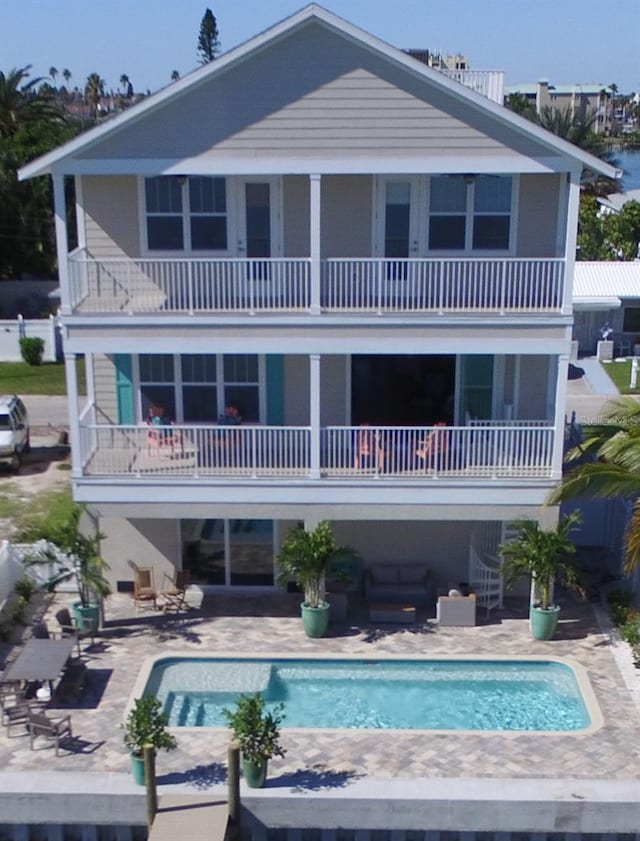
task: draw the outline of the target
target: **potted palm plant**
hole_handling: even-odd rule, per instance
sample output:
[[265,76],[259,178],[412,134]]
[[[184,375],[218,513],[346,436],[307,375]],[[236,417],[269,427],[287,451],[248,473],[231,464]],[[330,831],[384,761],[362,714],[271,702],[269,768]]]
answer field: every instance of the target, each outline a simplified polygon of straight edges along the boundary
[[240,695],[234,710],[223,708],[223,714],[233,733],[234,738],[239,744],[242,756],[242,767],[244,776],[248,786],[254,788],[262,788],[266,780],[269,759],[275,756],[283,757],[285,752],[280,743],[280,725],[283,718],[284,704],[277,705],[273,711],[265,712],[265,700],[259,692],[252,695]]
[[301,526],[294,527],[287,535],[281,547],[277,560],[279,569],[278,582],[281,586],[286,586],[291,579],[304,591],[304,599],[301,605],[301,613],[306,634],[310,637],[321,637],[327,632],[330,615],[330,607],[325,598],[325,585],[327,574],[340,576],[340,565],[349,560],[358,558],[357,552],[349,546],[340,546],[336,542],[331,525],[328,521],[321,521],[313,531],[307,531]]
[[60,582],[76,578],[80,599],[73,603],[72,612],[77,629],[93,632],[99,630],[102,600],[111,594],[111,586],[104,574],[109,568],[100,551],[100,545],[104,537],[97,529],[91,534],[84,534],[80,529],[80,520],[84,510],[83,506],[75,505],[69,517],[52,531],[48,540],[44,540],[37,550],[25,559],[30,564],[58,564],[58,570],[44,585],[44,590],[53,591]]
[[532,633],[535,639],[548,640],[552,638],[556,630],[560,609],[553,601],[553,587],[558,576],[562,575],[566,584],[575,588],[578,584],[577,570],[571,556],[575,551],[575,546],[568,536],[581,519],[578,511],[560,520],[555,529],[544,531],[536,521],[524,520],[517,523],[517,537],[512,541],[499,547],[502,560],[502,573],[508,587],[527,574],[532,578],[532,595],[530,609],[530,621]]
[[154,750],[163,749],[169,751],[175,749],[177,745],[175,738],[168,730],[168,716],[162,709],[161,703],[153,695],[147,695],[136,699],[123,725],[124,731],[124,742],[130,753],[134,779],[137,784],[144,785],[145,781],[143,754],[143,748],[148,745],[152,746]]

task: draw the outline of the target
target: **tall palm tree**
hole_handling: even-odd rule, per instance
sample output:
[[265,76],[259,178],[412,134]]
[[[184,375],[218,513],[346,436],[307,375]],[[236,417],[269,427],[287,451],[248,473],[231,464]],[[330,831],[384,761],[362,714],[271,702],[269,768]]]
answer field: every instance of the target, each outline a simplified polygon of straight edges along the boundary
[[49,75],[51,78],[55,86],[55,81],[56,77],[58,74],[58,70],[55,66],[51,66],[49,69]]
[[575,465],[564,475],[561,485],[551,494],[549,501],[555,503],[583,496],[589,498],[610,498],[623,497],[634,500],[632,514],[627,528],[626,543],[625,572],[632,572],[640,563],[640,403],[628,396],[620,396],[610,401],[602,412],[602,424],[589,427],[589,438],[568,453],[566,463]]
[[127,90],[130,81],[129,76],[123,73],[120,77],[119,81],[124,93],[126,94]]
[[11,70],[7,73],[0,71],[0,138],[10,137],[16,132],[21,123],[50,118],[57,120],[62,120],[60,112],[53,98],[45,91],[36,89],[42,80],[39,76],[28,81],[30,65],[21,68]]
[[69,82],[72,77],[72,75],[71,71],[67,68],[66,68],[62,71],[62,75],[68,87]]
[[98,73],[92,73],[87,78],[85,89],[85,97],[87,102],[90,106],[92,116],[95,120],[97,117],[98,107],[101,99],[105,94],[105,82]]
[[180,76],[179,71],[174,69],[171,74],[171,81],[174,82],[178,80],[179,80]]

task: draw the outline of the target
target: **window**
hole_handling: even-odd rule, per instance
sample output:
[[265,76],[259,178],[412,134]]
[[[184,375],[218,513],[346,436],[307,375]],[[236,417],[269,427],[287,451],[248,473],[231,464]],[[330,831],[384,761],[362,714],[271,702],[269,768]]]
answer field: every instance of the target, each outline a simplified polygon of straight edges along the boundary
[[187,178],[175,176],[159,176],[145,179],[145,193],[147,246],[150,251],[223,251],[227,249],[228,233],[226,178],[200,176]]
[[429,209],[429,249],[433,251],[506,251],[509,247],[511,227],[511,205],[512,179],[508,176],[495,176],[479,175],[475,176],[454,175],[431,177],[430,182]]
[[623,332],[635,333],[640,335],[640,307],[625,307],[623,317]]
[[164,416],[171,421],[191,423],[216,423],[226,406],[235,406],[244,422],[260,422],[260,373],[259,356],[252,354],[237,354],[225,355],[205,354],[163,355],[141,354],[138,358],[138,364],[141,419],[148,418],[151,407],[164,409]]

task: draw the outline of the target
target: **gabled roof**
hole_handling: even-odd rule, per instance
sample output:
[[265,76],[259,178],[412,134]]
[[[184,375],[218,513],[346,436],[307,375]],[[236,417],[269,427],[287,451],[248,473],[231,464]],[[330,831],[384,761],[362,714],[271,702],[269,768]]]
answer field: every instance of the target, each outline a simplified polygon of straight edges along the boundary
[[568,169],[585,168],[612,178],[618,176],[615,168],[539,127],[502,106],[494,103],[441,73],[418,62],[404,52],[342,19],[317,4],[312,3],[284,20],[165,88],[118,116],[31,162],[18,172],[21,180],[55,171],[64,172],[64,162],[88,150],[95,144],[133,125],[169,101],[178,99],[257,52],[312,22],[320,23],[419,78],[423,78],[455,99],[490,115],[498,122],[525,136],[536,140],[549,150],[550,154],[560,156],[574,163]]

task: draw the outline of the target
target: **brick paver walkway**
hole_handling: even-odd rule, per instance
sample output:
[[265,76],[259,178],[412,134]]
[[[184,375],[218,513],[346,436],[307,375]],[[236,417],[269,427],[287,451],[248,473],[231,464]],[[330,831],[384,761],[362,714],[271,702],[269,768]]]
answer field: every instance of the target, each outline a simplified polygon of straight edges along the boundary
[[[591,605],[578,603],[565,609],[557,639],[547,643],[531,640],[524,606],[496,613],[475,628],[438,628],[427,622],[410,627],[373,626],[356,618],[364,611],[356,609],[354,623],[336,628],[333,636],[320,640],[308,640],[303,633],[295,596],[207,596],[199,606],[179,618],[149,611],[135,613],[129,596],[115,595],[107,602],[107,626],[98,644],[87,652],[91,681],[80,702],[68,706],[77,738],[72,750],[62,751],[59,758],[43,743],[40,750],[30,751],[26,735],[0,736],[0,766],[7,770],[129,771],[129,760],[122,743],[121,723],[125,706],[143,661],[148,655],[196,652],[208,655],[237,652],[274,654],[339,653],[370,658],[388,655],[542,655],[574,658],[586,667],[604,717],[604,726],[594,734],[560,735],[459,733],[454,734],[378,731],[283,731],[287,756],[271,761],[270,778],[285,784],[309,787],[335,785],[354,777],[480,777],[637,779],[640,774],[640,716],[621,677],[607,636],[600,631]],[[196,789],[226,780],[227,730],[206,729],[178,731],[179,750],[158,755],[159,783],[191,783]],[[58,595],[46,614],[51,627],[56,627],[52,617],[65,598]],[[190,594],[190,602],[201,601],[199,594]]]

